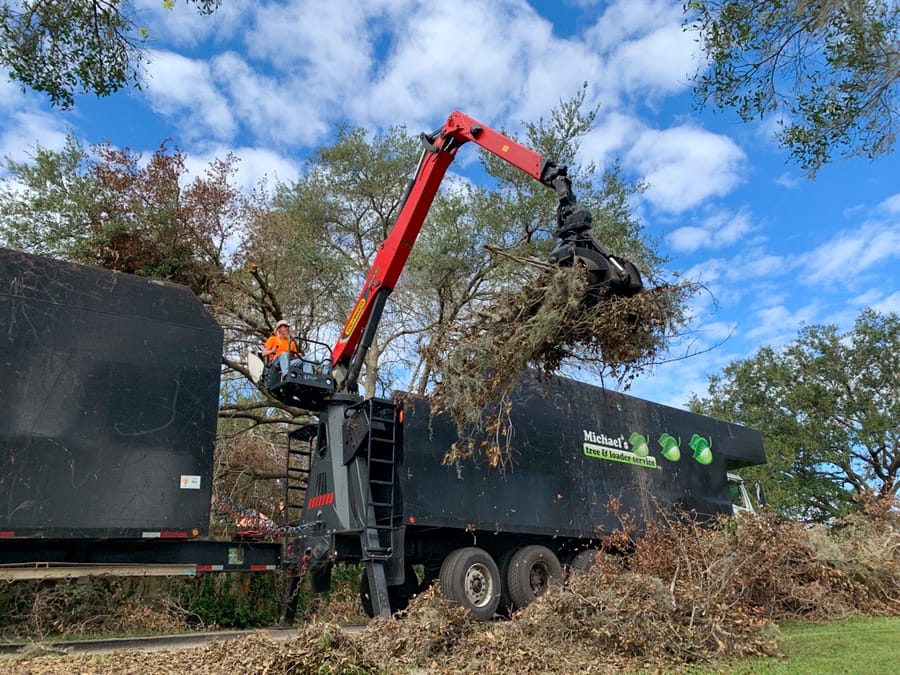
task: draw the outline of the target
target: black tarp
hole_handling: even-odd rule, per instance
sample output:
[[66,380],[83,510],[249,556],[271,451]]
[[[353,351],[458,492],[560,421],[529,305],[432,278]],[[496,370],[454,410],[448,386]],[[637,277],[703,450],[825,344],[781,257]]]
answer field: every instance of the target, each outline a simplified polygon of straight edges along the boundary
[[223,332],[188,288],[0,248],[0,532],[3,536],[86,537],[177,536],[182,532],[206,534],[208,524]]

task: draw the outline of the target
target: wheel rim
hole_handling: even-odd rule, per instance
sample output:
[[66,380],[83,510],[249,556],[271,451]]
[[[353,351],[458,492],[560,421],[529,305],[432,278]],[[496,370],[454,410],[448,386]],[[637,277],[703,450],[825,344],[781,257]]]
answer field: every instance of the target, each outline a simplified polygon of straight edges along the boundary
[[481,563],[476,563],[469,567],[465,574],[464,583],[464,591],[467,601],[475,607],[483,607],[489,604],[494,594],[494,587],[493,579],[487,566]]
[[529,583],[533,593],[537,596],[543,593],[547,588],[549,584],[550,574],[549,570],[545,564],[539,562],[532,566],[529,575]]

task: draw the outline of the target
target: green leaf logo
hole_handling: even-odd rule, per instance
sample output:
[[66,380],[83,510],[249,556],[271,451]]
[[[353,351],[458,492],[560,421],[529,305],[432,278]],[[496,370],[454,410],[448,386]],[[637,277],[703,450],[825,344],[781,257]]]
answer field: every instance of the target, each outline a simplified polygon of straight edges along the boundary
[[680,448],[680,440],[675,438],[667,433],[663,433],[659,438],[658,442],[662,449],[662,453],[663,457],[670,461],[674,462],[680,460],[681,455]]
[[649,455],[649,447],[647,439],[643,435],[633,432],[629,438],[629,442],[632,447],[632,452],[639,457],[645,457]]
[[713,454],[711,450],[711,441],[694,433],[688,445],[694,450],[693,457],[699,464],[707,465],[711,463],[713,458]]

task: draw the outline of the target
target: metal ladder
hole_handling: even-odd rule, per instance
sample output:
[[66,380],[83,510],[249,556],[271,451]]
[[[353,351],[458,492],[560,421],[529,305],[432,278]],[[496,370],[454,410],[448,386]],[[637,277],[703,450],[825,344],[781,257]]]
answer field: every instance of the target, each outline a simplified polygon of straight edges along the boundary
[[284,526],[300,521],[309,479],[313,446],[318,434],[318,424],[308,424],[289,433],[287,446],[284,500]]
[[396,449],[397,441],[396,406],[388,401],[373,399],[365,401],[369,429],[366,452],[368,471],[367,536],[364,548],[364,557],[385,560],[392,555],[392,533],[400,516],[397,507],[395,477]]

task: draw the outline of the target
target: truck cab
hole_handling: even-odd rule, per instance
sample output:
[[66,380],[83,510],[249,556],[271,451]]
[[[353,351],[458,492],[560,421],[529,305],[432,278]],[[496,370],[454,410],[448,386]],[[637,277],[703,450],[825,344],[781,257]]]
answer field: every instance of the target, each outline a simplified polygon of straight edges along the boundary
[[761,483],[757,481],[752,482],[755,488],[755,497],[751,499],[745,480],[737,474],[728,471],[727,476],[728,485],[732,500],[732,508],[735,515],[743,513],[756,513],[759,507],[765,506],[765,499]]

